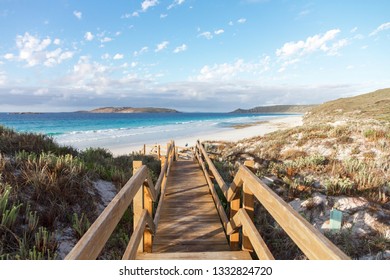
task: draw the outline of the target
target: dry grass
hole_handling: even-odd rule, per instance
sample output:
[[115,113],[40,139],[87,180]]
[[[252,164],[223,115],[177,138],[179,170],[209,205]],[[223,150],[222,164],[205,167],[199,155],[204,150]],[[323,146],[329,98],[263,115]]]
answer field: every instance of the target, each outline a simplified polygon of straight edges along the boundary
[[[79,152],[72,148],[59,146],[48,136],[24,133],[20,134],[0,126],[0,217],[2,221],[0,228],[0,259],[57,259],[56,250],[58,245],[55,236],[65,228],[73,228],[75,238],[79,238],[97,217],[96,206],[100,199],[92,186],[93,179],[102,179],[114,182],[120,188],[132,175],[132,160],[142,160],[152,171],[152,176],[155,180],[160,171],[160,162],[151,157],[135,156],[129,156],[113,157],[111,153],[103,149],[90,149],[83,152]],[[104,254],[104,258],[109,259],[117,258],[114,248],[119,248],[123,252],[132,230],[132,219],[125,218],[120,224],[113,237],[114,242],[109,243]],[[127,214],[132,217],[132,212]]]

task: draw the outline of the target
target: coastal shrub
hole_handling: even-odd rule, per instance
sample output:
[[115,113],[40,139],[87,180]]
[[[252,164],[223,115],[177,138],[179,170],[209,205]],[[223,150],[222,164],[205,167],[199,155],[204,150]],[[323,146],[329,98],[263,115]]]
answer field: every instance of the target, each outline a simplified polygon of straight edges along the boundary
[[87,217],[83,212],[80,217],[79,217],[77,213],[73,213],[72,220],[72,227],[78,239],[80,239],[85,233],[89,228],[91,224],[90,223]]
[[19,211],[22,205],[17,203],[12,203],[10,199],[11,191],[12,188],[8,185],[4,185],[3,183],[0,183],[0,225],[9,229],[12,229],[14,225],[19,214]]
[[85,193],[84,189],[90,184],[86,175],[87,171],[82,161],[76,158],[71,155],[59,156],[49,153],[43,153],[39,155],[33,154],[27,155],[27,160],[25,160],[26,155],[25,153],[21,153],[16,156],[16,160],[20,168],[21,175],[20,177],[22,186],[29,186],[33,187],[35,199],[42,201],[47,199],[71,203],[78,200],[83,197]]
[[281,156],[285,159],[289,159],[293,160],[299,158],[306,157],[307,155],[307,153],[305,151],[296,149],[289,149],[285,151],[284,151]]
[[364,134],[365,138],[366,138],[371,141],[377,141],[377,140],[382,138],[386,138],[387,134],[388,133],[384,130],[380,129],[367,129],[369,130],[365,130],[363,134]]
[[56,143],[55,142],[52,137],[45,135],[41,134],[29,133],[18,133],[11,129],[0,126],[0,151],[8,155],[12,155],[18,152],[23,151],[30,153],[38,154],[43,152],[47,153],[49,152],[53,153],[57,155],[63,155],[70,154],[74,156],[78,154],[77,150],[71,147],[65,146],[61,146]]
[[355,187],[355,183],[351,180],[348,178],[340,178],[330,177],[332,178],[328,178],[324,181],[323,185],[326,191],[327,195],[349,195],[353,194],[356,189]]
[[284,162],[285,167],[294,169],[298,171],[306,168],[310,168],[315,169],[319,166],[321,166],[325,165],[327,161],[326,157],[319,154],[315,154],[304,157],[300,157],[294,160],[288,160]]

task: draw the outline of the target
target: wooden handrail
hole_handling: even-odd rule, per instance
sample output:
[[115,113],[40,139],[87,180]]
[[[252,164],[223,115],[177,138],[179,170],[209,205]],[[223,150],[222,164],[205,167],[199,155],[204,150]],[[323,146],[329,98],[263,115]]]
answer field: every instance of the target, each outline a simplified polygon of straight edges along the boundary
[[209,189],[213,197],[213,199],[216,205],[217,210],[221,219],[225,232],[227,231],[227,225],[229,222],[229,220],[222,205],[217,193],[211,180],[201,155],[197,153],[195,153],[195,155],[198,160],[201,167],[205,175],[205,177],[209,187]]
[[196,147],[200,150],[201,153],[204,157],[209,167],[209,168],[218,184],[225,196],[226,198],[226,194],[229,188],[228,187],[224,181],[222,177],[219,173],[215,166],[207,154],[203,146],[198,139]]
[[[204,171],[206,178],[209,177],[208,171],[203,167],[203,157],[217,182],[224,194],[227,201],[231,203],[230,210],[230,221],[225,228],[227,233],[230,237],[231,247],[235,249],[239,241],[237,227],[243,226],[242,236],[243,249],[248,250],[254,249],[259,257],[263,257],[267,258],[268,253],[261,251],[265,244],[253,223],[253,212],[254,208],[253,201],[254,196],[259,201],[309,259],[350,259],[341,250],[330,241],[318,230],[302,217],[289,205],[275,193],[245,166],[241,164],[230,186],[228,188],[209,157],[202,144],[198,141],[196,147],[196,155],[199,150],[198,160]],[[216,205],[218,209],[217,201]]]
[[147,166],[142,166],[125,185],[107,206],[96,220],[82,237],[76,245],[64,259],[96,259],[117,225],[145,180],[147,176]]
[[[174,142],[172,141],[168,144],[167,153],[167,159],[163,161],[161,172],[155,186],[154,186],[147,167],[143,165],[135,169],[134,174],[104,210],[65,258],[66,260],[87,259],[96,259],[119,222],[123,215],[133,201],[134,215],[138,215],[134,219],[134,231],[129,243],[123,256],[124,259],[135,258],[136,251],[143,250],[144,246],[138,247],[142,238],[148,237],[147,244],[142,244],[151,249],[152,235],[155,231],[159,219],[162,199],[160,195],[160,202],[156,212],[155,219],[152,219],[153,213],[152,202],[156,202],[160,194],[160,190],[165,191],[166,180],[169,173],[170,167],[175,156]],[[150,229],[145,229],[147,224]]]

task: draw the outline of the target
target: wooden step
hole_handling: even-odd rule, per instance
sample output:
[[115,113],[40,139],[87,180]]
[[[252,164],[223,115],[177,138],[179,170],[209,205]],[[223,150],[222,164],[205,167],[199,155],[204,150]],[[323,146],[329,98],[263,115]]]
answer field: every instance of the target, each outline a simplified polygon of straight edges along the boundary
[[190,252],[168,253],[139,253],[136,259],[139,260],[252,260],[251,256],[250,256],[249,252],[243,251],[219,251],[217,252]]

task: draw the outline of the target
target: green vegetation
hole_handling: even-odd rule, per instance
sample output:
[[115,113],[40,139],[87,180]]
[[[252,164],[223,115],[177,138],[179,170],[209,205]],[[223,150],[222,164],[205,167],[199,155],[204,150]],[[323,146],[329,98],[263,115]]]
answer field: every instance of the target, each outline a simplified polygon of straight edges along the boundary
[[277,105],[275,106],[262,106],[256,107],[249,109],[238,109],[232,112],[233,113],[304,113],[310,110],[316,106],[317,105]]
[[[303,126],[277,131],[266,135],[233,143],[223,142],[206,142],[206,150],[217,156],[215,160],[217,169],[221,171],[227,184],[231,182],[232,165],[237,167],[236,162],[243,162],[249,159],[254,160],[256,164],[255,175],[261,178],[271,178],[269,186],[287,202],[298,201],[305,201],[304,209],[301,213],[309,222],[317,223],[320,215],[324,215],[324,204],[320,208],[315,202],[313,195],[324,196],[328,207],[332,207],[332,199],[339,197],[347,197],[362,198],[381,211],[374,210],[368,214],[382,219],[378,226],[369,229],[370,233],[363,238],[350,230],[343,230],[337,233],[325,232],[329,238],[352,258],[359,258],[366,255],[380,254],[390,249],[390,241],[386,233],[389,217],[388,206],[390,202],[390,88],[355,97],[336,100],[317,106],[305,115]],[[255,223],[259,231],[276,258],[281,259],[301,259],[305,257],[261,205],[256,205]],[[359,222],[365,224],[366,220]]]
[[338,99],[333,101],[327,102],[311,109],[306,118],[306,122],[320,122],[325,120],[330,121],[345,118],[363,120],[371,118],[381,121],[390,121],[390,88],[379,90],[374,92],[361,95],[354,97]]
[[[70,147],[63,147],[58,145],[48,136],[29,133],[18,133],[10,129],[0,126],[0,259],[58,259],[57,251],[59,239],[62,231],[68,228],[72,229],[74,239],[78,239],[86,232],[90,225],[98,216],[97,205],[100,199],[93,185],[94,181],[99,179],[113,182],[119,190],[132,175],[132,166],[133,160],[142,160],[151,170],[152,179],[156,180],[160,170],[160,162],[151,156],[132,155],[115,157],[108,151],[104,149],[89,149],[80,152]],[[127,242],[132,231],[132,214],[130,209],[118,226],[112,238],[102,254],[102,258],[111,259],[116,257],[116,251],[124,252]]]

